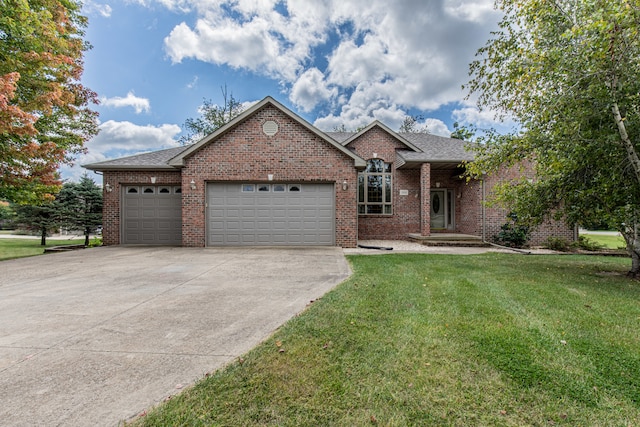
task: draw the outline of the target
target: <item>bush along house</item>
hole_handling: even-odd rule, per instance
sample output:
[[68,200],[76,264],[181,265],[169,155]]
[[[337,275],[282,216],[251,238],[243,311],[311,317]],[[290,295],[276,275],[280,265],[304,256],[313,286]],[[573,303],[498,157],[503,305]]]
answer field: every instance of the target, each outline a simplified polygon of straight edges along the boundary
[[[83,167],[103,173],[103,244],[108,245],[136,244],[186,246],[190,247],[259,245],[278,246],[321,245],[355,247],[358,241],[375,239],[426,240],[446,235],[447,240],[461,235],[490,240],[507,220],[506,211],[485,207],[483,202],[497,181],[517,178],[515,170],[469,183],[461,176],[465,170],[459,165],[473,160],[473,153],[466,150],[464,141],[422,133],[397,133],[378,121],[357,132],[322,132],[268,96],[213,133],[194,144],[90,164]],[[539,244],[550,236],[574,240],[574,229],[563,222],[549,220],[532,233],[531,244]]]

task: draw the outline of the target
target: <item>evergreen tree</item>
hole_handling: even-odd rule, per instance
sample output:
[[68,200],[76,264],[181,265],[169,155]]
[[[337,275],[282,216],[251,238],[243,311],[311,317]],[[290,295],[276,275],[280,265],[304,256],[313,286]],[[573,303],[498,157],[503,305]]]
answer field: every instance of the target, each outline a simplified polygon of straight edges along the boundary
[[101,188],[90,178],[84,175],[78,183],[65,183],[58,194],[54,203],[58,210],[60,225],[66,227],[76,230],[82,230],[85,237],[85,246],[89,246],[89,236],[96,231],[98,226],[102,225],[102,210],[103,200]]

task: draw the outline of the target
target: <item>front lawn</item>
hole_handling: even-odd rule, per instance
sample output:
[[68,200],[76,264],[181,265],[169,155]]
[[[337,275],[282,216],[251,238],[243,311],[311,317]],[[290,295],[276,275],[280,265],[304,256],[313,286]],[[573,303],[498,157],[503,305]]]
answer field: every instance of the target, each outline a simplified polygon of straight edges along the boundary
[[[4,238],[0,234],[0,261],[10,259],[39,255],[44,253],[44,248],[40,244],[40,239]],[[46,247],[65,245],[84,244],[84,238],[70,240],[68,239],[60,240],[46,239]]]
[[640,283],[625,278],[629,259],[570,255],[558,256],[532,256],[496,253],[473,256],[402,254],[349,257],[355,274],[278,330],[271,338],[221,371],[217,371],[137,421],[144,426],[189,425],[251,426],[258,425],[299,426],[397,426],[420,425],[488,426],[558,425],[627,426],[640,424]]
[[604,248],[609,249],[626,249],[626,244],[623,237],[620,235],[612,235],[594,232],[585,231],[587,232],[581,232],[580,234],[595,242]]

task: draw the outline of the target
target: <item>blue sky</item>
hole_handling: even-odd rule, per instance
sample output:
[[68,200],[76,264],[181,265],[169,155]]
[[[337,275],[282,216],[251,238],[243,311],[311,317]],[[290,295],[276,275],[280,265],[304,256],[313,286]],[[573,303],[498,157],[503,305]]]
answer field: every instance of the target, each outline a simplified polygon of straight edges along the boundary
[[[94,108],[100,113],[100,134],[87,143],[88,154],[77,157],[75,167],[63,167],[60,172],[65,179],[76,179],[85,172],[79,165],[178,145],[182,125],[187,118],[196,117],[203,98],[221,104],[223,85],[238,100],[248,105],[270,95],[322,130],[329,131],[342,125],[352,130],[377,119],[396,130],[406,115],[420,115],[431,133],[449,136],[454,121],[483,128],[504,126],[494,121],[490,112],[479,112],[461,86],[468,81],[468,65],[496,28],[500,16],[493,8],[493,0],[276,0],[87,0],[83,12],[90,19],[85,38],[94,47],[86,53],[83,83],[97,93],[102,103]],[[90,175],[99,183],[99,176]]]

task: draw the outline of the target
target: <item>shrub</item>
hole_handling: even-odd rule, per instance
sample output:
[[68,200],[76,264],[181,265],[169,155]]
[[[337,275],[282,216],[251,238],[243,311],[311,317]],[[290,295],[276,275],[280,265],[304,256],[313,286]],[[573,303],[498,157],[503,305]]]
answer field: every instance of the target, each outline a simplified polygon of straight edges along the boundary
[[501,226],[501,231],[493,239],[498,243],[506,246],[519,248],[524,246],[530,238],[530,234],[529,227],[518,223],[518,219],[516,214],[511,213],[507,216],[512,220]]
[[565,252],[569,252],[572,248],[572,244],[567,240],[562,238],[556,237],[548,237],[543,244],[544,248],[556,251]]
[[602,245],[592,240],[585,236],[579,236],[578,241],[574,244],[579,248],[588,251],[595,251],[603,249]]
[[102,238],[100,237],[95,236],[89,243],[89,247],[97,247],[102,245]]

